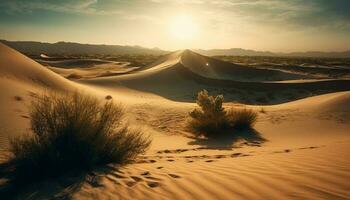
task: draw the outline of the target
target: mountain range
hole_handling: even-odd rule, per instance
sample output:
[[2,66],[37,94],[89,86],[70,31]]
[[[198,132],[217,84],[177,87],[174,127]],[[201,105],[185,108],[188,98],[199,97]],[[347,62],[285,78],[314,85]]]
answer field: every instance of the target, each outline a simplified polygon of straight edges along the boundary
[[[111,55],[126,54],[146,54],[159,55],[169,53],[169,51],[162,50],[158,48],[146,48],[139,46],[106,45],[86,44],[67,42],[47,43],[31,41],[14,41],[0,40],[3,43],[23,53],[28,54],[46,54],[51,55],[58,54],[73,55],[96,54],[107,54]],[[281,53],[266,51],[258,51],[239,48],[231,48],[229,49],[211,49],[207,50],[199,49],[191,49],[194,51],[201,54],[208,56],[216,56],[220,55],[235,56],[263,56],[286,57],[320,57],[343,58],[350,58],[350,51],[336,52],[331,52],[311,51],[303,52]]]

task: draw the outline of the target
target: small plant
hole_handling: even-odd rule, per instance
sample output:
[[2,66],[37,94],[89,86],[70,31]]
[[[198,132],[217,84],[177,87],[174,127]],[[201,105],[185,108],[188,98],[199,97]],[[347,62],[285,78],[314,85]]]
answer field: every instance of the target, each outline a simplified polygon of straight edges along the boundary
[[223,103],[224,99],[222,95],[215,96],[209,96],[207,90],[203,90],[198,93],[197,98],[197,103],[200,108],[196,108],[191,112],[189,114],[191,118],[188,125],[191,131],[197,135],[201,135],[210,136],[219,135],[224,132],[228,130],[237,129],[247,129],[253,126],[257,119],[257,114],[255,111],[248,109],[231,109],[227,112],[223,107]]
[[77,93],[58,94],[54,93],[40,96],[36,101],[32,103],[30,115],[33,134],[11,140],[10,149],[14,156],[11,161],[14,163],[16,176],[23,179],[23,177],[38,178],[44,178],[53,176],[57,176],[68,171],[72,171],[88,170],[95,166],[110,163],[118,163],[123,164],[135,159],[137,155],[144,153],[150,144],[150,139],[143,137],[141,131],[131,129],[122,123],[124,112],[121,106],[110,101],[100,101],[94,97],[81,94]]
[[211,132],[222,129],[228,125],[226,119],[226,113],[223,109],[222,104],[224,100],[223,96],[221,95],[215,97],[209,96],[207,91],[203,90],[198,93],[197,98],[197,103],[200,107],[200,109],[197,108],[190,112],[190,117],[193,119],[189,122],[190,127],[194,130],[198,132]]
[[250,109],[244,109],[246,108],[242,109],[230,109],[227,113],[227,119],[230,124],[230,126],[235,128],[238,129],[248,129],[253,127],[257,119],[258,115],[256,112]]
[[260,113],[264,113],[265,115],[266,111],[263,107],[262,107],[261,106]]

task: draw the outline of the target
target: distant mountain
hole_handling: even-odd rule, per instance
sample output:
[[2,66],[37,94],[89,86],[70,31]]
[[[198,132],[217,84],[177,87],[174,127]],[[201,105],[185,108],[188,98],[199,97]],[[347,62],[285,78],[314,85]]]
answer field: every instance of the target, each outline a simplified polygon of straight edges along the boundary
[[265,51],[259,51],[249,50],[238,48],[233,48],[229,49],[213,49],[207,50],[197,49],[193,49],[193,51],[197,52],[197,53],[209,56],[225,55],[240,56],[275,56],[275,54],[271,52]]
[[260,51],[250,50],[238,48],[232,48],[230,49],[213,49],[207,50],[197,49],[193,49],[193,52],[194,51],[201,54],[209,56],[225,55],[238,56],[261,56],[290,57],[322,57],[341,58],[350,58],[350,51],[338,52],[324,52],[316,51],[304,52],[282,53],[275,53],[267,51]]
[[110,45],[102,45],[84,44],[68,42],[47,43],[28,41],[12,41],[0,40],[3,43],[25,54],[33,54],[37,55],[44,54],[48,55],[61,54],[69,55],[104,54],[108,54],[112,55],[123,54],[149,54],[158,55],[168,53],[167,51],[164,51],[157,48],[146,48],[138,46],[132,46]]
[[[107,45],[79,44],[81,43],[66,42],[48,43],[28,41],[12,41],[0,40],[3,43],[25,54],[33,54],[38,55],[43,54],[47,55],[62,54],[71,55],[104,54],[116,55],[121,54],[146,54],[159,55],[169,53],[168,51],[165,51],[158,48],[146,48],[138,46]],[[250,50],[238,48],[233,48],[229,49],[212,49],[208,50],[198,49],[191,49],[200,54],[211,56],[223,55],[240,56],[264,56],[287,57],[323,57],[346,58],[350,58],[350,51],[338,52],[324,52],[316,51],[304,52],[282,53],[278,53],[266,51],[260,51]]]

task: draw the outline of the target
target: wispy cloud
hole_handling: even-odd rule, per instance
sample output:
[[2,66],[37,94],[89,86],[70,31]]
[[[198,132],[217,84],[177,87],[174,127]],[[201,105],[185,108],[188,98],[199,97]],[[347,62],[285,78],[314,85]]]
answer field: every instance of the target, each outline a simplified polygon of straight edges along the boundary
[[22,0],[4,0],[0,2],[0,8],[5,8],[2,10],[8,13],[26,13],[35,12],[38,10],[43,10],[57,12],[64,12],[73,13],[106,15],[113,14],[118,14],[123,12],[119,10],[110,10],[98,9],[95,7],[98,3],[98,0],[62,0],[58,1],[50,0],[36,0],[32,1]]

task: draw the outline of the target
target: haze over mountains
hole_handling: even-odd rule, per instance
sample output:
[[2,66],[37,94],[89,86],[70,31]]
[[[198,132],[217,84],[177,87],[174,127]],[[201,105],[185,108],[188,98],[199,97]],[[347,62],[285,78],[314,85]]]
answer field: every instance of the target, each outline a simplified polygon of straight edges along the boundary
[[[3,43],[23,53],[28,54],[39,54],[43,53],[48,54],[64,54],[68,55],[81,54],[127,54],[150,54],[157,55],[169,53],[169,51],[158,49],[160,48],[146,48],[138,46],[109,45],[99,44],[100,45],[92,44],[83,44],[71,42],[67,42],[47,43],[31,41],[14,41],[0,40]],[[196,52],[204,55],[211,56],[221,55],[238,56],[260,56],[293,57],[321,57],[344,58],[350,58],[350,51],[336,52],[328,52],[314,51],[302,52],[282,53],[278,53],[267,51],[258,51],[239,48],[231,48],[229,49],[211,49],[207,50],[199,49],[192,49]]]
[[278,53],[266,51],[260,51],[250,50],[238,48],[233,48],[229,49],[217,49],[203,50],[199,49],[193,50],[201,54],[209,56],[223,55],[240,56],[265,56],[286,57],[321,57],[340,58],[349,58],[350,56],[350,51],[336,52],[330,52],[312,51],[302,52],[282,53]]
[[157,55],[166,53],[167,52],[156,48],[151,49],[149,48],[145,48],[138,46],[133,46],[111,45],[100,45],[84,44],[69,42],[45,43],[41,42],[27,41],[12,41],[0,40],[2,43],[7,45],[23,53],[28,54],[39,54],[43,53],[48,54],[63,54],[68,55],[91,54],[149,54],[157,54]]

